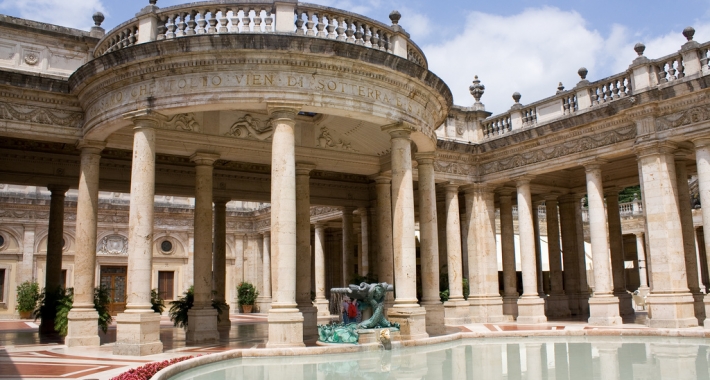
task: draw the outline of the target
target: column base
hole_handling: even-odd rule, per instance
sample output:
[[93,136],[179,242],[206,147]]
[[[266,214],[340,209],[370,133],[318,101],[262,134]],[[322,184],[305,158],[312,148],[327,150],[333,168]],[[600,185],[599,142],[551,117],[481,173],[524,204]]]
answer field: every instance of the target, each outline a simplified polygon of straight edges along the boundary
[[120,313],[116,318],[117,325],[116,342],[113,349],[113,354],[118,355],[124,355],[141,356],[163,353],[163,345],[160,339],[160,315],[156,313]]
[[425,321],[426,323],[426,332],[430,335],[442,335],[446,333],[445,323],[445,304],[435,301],[423,301],[421,306],[425,309],[426,313]]
[[611,296],[597,297],[593,297],[588,300],[590,315],[588,320],[588,324],[594,326],[605,326],[622,325],[622,319],[619,313],[619,300],[616,296]]
[[[462,299],[458,300],[448,300],[443,303],[443,323],[446,325],[462,325],[471,323],[469,312],[469,303],[465,300]],[[427,313],[427,325],[429,322],[429,316]]]
[[512,296],[503,295],[503,314],[512,317],[512,320],[515,320],[518,316],[519,313],[518,308],[518,299],[519,299],[518,295]]
[[576,296],[579,313],[578,315],[581,316],[590,316],[590,306],[589,301],[590,297],[590,293],[586,292],[581,292],[583,293],[578,293]]
[[297,308],[273,308],[269,310],[267,321],[269,322],[267,348],[279,348],[304,347],[303,336],[303,326],[304,318]]
[[259,313],[267,313],[271,309],[272,299],[271,297],[258,297],[255,303],[257,307],[257,309]]
[[522,298],[518,299],[518,315],[517,320],[518,324],[532,324],[543,323],[547,321],[547,317],[545,315],[545,301],[538,297],[532,297],[530,298]]
[[654,328],[679,328],[694,327],[698,326],[698,321],[695,316],[694,303],[694,299],[690,293],[670,294],[655,294],[651,293],[646,299],[648,310],[648,326]]
[[429,337],[426,331],[426,310],[421,306],[414,304],[415,305],[395,306],[387,310],[388,319],[392,322],[400,323],[400,332],[402,340],[412,340],[425,338]]
[[546,311],[548,318],[567,318],[571,316],[571,313],[567,296],[563,294],[551,294],[545,299],[546,305]]
[[581,312],[579,304],[579,300],[577,296],[573,293],[566,293],[566,296],[570,313],[573,316],[577,316],[581,315]]
[[[469,296],[468,301],[468,312],[470,323],[494,323],[507,321],[511,320],[509,316],[504,315],[503,304],[504,306],[503,299],[499,296],[482,296],[478,297],[474,296]],[[517,301],[516,303],[516,310],[517,308]]]
[[188,312],[188,324],[186,332],[186,341],[192,343],[198,343],[215,341],[219,340],[219,336],[217,318],[218,311],[210,306],[208,309],[190,309]]
[[231,321],[229,317],[231,308],[227,304],[227,308],[220,313],[218,313],[218,328],[226,328],[231,327]]
[[614,295],[619,301],[619,313],[621,317],[626,317],[635,315],[635,311],[633,305],[632,296],[628,292],[625,291],[621,292],[615,292]]
[[98,312],[94,309],[72,309],[68,314],[68,333],[65,339],[65,344],[69,347],[89,347],[100,346],[100,339],[98,335]]
[[318,309],[310,304],[308,304],[303,306],[299,305],[298,308],[303,317],[303,343],[315,343],[319,338],[317,325],[318,325],[317,315]]
[[698,319],[699,325],[704,325],[704,322],[707,317],[705,306],[704,297],[705,299],[705,294],[699,293],[694,293],[692,294],[694,301],[694,310],[696,318]]
[[320,317],[330,317],[329,301],[328,301],[324,299],[316,299],[314,302],[314,306],[316,307],[317,311],[317,316]]
[[706,294],[704,297],[704,303],[706,318],[704,321],[703,325],[704,329],[706,329],[710,330],[710,294]]

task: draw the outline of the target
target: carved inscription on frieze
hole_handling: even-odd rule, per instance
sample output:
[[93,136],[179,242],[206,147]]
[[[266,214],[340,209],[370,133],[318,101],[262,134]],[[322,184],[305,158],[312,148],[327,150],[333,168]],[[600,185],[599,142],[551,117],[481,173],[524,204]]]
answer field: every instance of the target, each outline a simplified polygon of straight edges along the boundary
[[332,95],[347,96],[354,99],[377,103],[398,108],[404,113],[412,115],[429,123],[433,123],[434,116],[432,112],[406,96],[402,96],[391,91],[376,86],[319,75],[307,75],[280,73],[235,72],[224,72],[217,74],[199,74],[157,79],[150,83],[128,86],[123,89],[112,92],[103,96],[89,107],[87,113],[87,119],[92,119],[100,113],[112,108],[151,97],[198,94],[228,88],[239,89],[272,90],[277,92],[281,89],[307,91],[315,93],[320,93],[324,96]]

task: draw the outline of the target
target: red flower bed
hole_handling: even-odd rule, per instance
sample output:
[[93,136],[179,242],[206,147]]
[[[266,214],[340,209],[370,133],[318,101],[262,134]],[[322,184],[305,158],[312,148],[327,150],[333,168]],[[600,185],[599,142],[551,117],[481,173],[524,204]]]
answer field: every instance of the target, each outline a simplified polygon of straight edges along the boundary
[[112,380],[149,380],[159,371],[171,365],[193,358],[193,356],[188,356],[157,362],[150,363],[137,368],[131,369],[129,371],[125,372],[118,376],[111,379]]

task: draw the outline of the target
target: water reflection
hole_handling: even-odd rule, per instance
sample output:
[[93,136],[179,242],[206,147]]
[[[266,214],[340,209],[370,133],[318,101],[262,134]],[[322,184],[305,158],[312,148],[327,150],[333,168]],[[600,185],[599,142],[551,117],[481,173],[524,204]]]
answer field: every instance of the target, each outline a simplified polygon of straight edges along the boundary
[[396,348],[392,351],[381,351],[353,354],[267,358],[248,358],[231,360],[190,370],[178,375],[175,379],[243,379],[295,380],[308,379],[327,380],[350,379],[429,379],[543,380],[547,379],[562,380],[593,379],[609,380],[642,379],[694,379],[710,380],[708,355],[710,351],[707,340],[687,338],[629,338],[549,337],[544,338],[492,339],[473,339],[417,348]]

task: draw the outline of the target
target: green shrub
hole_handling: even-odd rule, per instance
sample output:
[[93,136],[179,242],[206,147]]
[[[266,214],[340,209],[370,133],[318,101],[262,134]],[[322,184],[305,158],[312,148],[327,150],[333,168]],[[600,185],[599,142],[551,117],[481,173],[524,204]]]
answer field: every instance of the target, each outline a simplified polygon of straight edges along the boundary
[[[194,306],[194,286],[191,286],[182,296],[176,300],[171,302],[171,306],[169,310],[169,316],[175,327],[181,327],[186,329],[188,325],[188,311]],[[222,320],[220,316],[227,309],[228,305],[224,302],[212,299],[211,306],[218,311],[218,321]]]
[[152,289],[151,292],[151,298],[152,310],[158,314],[162,314],[166,306],[157,289]]
[[[62,336],[66,336],[68,332],[68,315],[73,307],[74,293],[74,288],[59,288],[54,296],[56,300],[56,309],[53,313],[47,303],[47,295],[44,289],[41,295],[38,306],[34,312],[35,319],[41,318],[45,313],[49,313],[54,316],[54,330]],[[110,290],[104,285],[94,289],[94,307],[98,314],[98,325],[105,334],[113,319],[110,313],[109,306],[111,301],[110,294]]]
[[254,305],[259,293],[256,289],[251,283],[247,282],[242,282],[237,286],[238,302],[241,305]]
[[17,287],[17,304],[16,309],[21,312],[34,311],[37,305],[40,295],[39,286],[37,282],[25,281]]

